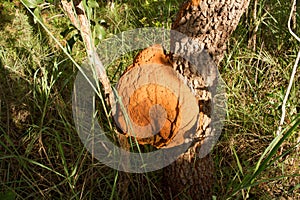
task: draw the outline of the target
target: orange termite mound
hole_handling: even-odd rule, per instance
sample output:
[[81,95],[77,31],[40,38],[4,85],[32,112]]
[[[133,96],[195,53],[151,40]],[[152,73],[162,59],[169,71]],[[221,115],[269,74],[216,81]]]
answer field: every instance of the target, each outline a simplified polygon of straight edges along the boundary
[[[172,146],[178,145],[183,143],[186,137],[184,128],[190,128],[197,122],[198,108],[196,100],[188,88],[178,76],[171,66],[171,65],[161,46],[159,45],[154,45],[141,51],[135,58],[133,63],[123,74],[119,81],[117,89],[121,100],[124,107],[127,113],[123,112],[121,104],[115,117],[116,121],[124,133],[128,136],[135,137],[140,145],[149,144],[158,148],[165,147],[172,142]],[[185,110],[193,110],[191,115]],[[125,119],[131,119],[131,124]]]

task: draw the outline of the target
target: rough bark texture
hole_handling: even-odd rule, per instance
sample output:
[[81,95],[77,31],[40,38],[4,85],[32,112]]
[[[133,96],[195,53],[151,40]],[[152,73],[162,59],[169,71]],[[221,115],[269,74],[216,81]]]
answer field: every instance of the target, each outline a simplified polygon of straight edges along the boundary
[[[187,196],[192,199],[212,199],[212,185],[214,181],[213,172],[213,162],[210,154],[203,158],[199,158],[199,151],[201,147],[203,139],[210,134],[211,111],[211,100],[214,94],[214,87],[217,82],[215,69],[212,63],[206,63],[212,66],[210,73],[201,73],[201,63],[197,62],[197,58],[202,55],[196,55],[203,50],[207,51],[212,58],[215,64],[219,63],[223,57],[227,41],[232,32],[236,29],[241,16],[249,5],[249,0],[192,0],[183,4],[176,19],[172,25],[172,29],[180,32],[188,37],[175,37],[171,38],[171,49],[170,60],[174,68],[187,82],[199,102],[200,116],[197,132],[194,137],[194,142],[190,148],[184,153],[173,163],[164,169],[164,177],[166,189],[165,196],[170,199]],[[190,39],[197,40],[197,45],[191,46]],[[188,57],[190,61],[192,60],[193,64],[189,63],[182,57]]]
[[203,48],[208,50],[209,53],[217,65],[223,57],[224,52],[226,49],[226,43],[229,37],[236,28],[242,15],[247,8],[250,0],[193,0],[187,2],[183,4],[172,26],[172,29],[181,32],[188,36],[198,40],[201,49]]

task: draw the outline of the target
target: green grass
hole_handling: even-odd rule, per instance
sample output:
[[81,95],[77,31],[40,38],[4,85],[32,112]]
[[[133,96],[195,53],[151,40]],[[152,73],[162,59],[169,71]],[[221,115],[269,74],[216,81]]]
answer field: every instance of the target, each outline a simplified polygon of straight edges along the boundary
[[[0,199],[123,199],[118,195],[119,184],[127,174],[112,169],[98,162],[84,147],[76,132],[72,116],[71,98],[73,85],[77,70],[72,62],[40,25],[36,24],[28,11],[16,1],[8,2],[0,0],[0,28],[0,62]],[[262,1],[258,5],[256,21],[252,19],[253,7],[249,7],[248,15],[243,17],[238,28],[228,43],[226,55],[219,67],[220,73],[226,84],[228,107],[225,126],[219,141],[212,152],[215,161],[216,177],[214,195],[219,199],[278,199],[282,196],[293,199],[300,198],[300,168],[299,141],[300,101],[299,84],[300,76],[298,72],[287,105],[287,114],[281,139],[275,135],[281,115],[281,107],[299,45],[288,32],[287,24],[290,8],[289,2],[281,0]],[[105,38],[121,32],[140,27],[169,27],[182,1],[168,0],[161,2],[153,0],[115,1],[114,5],[102,2],[94,17],[100,20],[105,30]],[[161,171],[138,175],[132,174],[129,181],[128,197],[138,199],[161,199],[161,186],[162,182]],[[61,8],[54,2],[40,13],[44,23],[63,46],[76,34],[75,30],[64,37],[60,34],[69,26],[69,21],[63,17]],[[121,58],[109,67],[109,75],[113,84],[131,61],[136,52]],[[82,63],[85,58],[85,48],[77,35],[70,54],[78,64]],[[254,25],[258,25],[256,49],[247,46]],[[295,32],[300,34],[300,29],[298,25]],[[298,8],[297,22],[300,21]]]

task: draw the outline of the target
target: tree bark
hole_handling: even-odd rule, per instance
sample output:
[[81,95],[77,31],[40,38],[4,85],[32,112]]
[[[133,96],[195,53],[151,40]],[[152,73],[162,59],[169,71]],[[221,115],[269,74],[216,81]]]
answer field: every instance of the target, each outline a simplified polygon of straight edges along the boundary
[[190,0],[182,5],[176,18],[172,25],[172,29],[182,33],[198,41],[201,48],[208,50],[208,52],[212,57],[216,64],[219,64],[223,57],[226,49],[226,43],[229,37],[236,28],[242,15],[249,6],[249,0]]
[[[212,60],[217,66],[223,58],[226,47],[226,43],[229,37],[236,28],[242,15],[249,5],[249,0],[220,0],[216,1],[210,0],[190,0],[182,5],[176,18],[172,26],[173,30],[183,33],[186,37],[171,37],[171,49],[170,60],[174,69],[186,79],[188,84],[198,100],[199,104],[199,121],[197,133],[195,133],[194,140],[191,146],[185,153],[181,154],[176,161],[164,169],[165,195],[166,199],[173,199],[178,197],[196,199],[212,199],[212,193],[214,178],[214,165],[210,154],[202,158],[199,157],[200,149],[203,144],[204,139],[210,135],[211,131],[211,127],[212,99],[214,95],[214,90],[217,83],[216,72],[213,63],[208,63],[211,67],[211,77],[203,77],[208,74],[199,73],[199,68],[201,72],[201,63],[197,63],[197,59],[201,54],[202,51],[206,51],[212,58]],[[182,57],[188,57],[195,61],[192,64]],[[190,40],[195,40],[198,46],[191,46]]]

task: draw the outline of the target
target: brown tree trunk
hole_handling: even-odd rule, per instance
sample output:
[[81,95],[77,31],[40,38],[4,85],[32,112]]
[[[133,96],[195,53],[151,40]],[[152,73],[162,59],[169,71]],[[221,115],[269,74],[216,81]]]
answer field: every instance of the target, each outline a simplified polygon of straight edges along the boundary
[[217,65],[223,58],[224,52],[226,49],[226,43],[229,37],[236,28],[242,15],[249,6],[249,0],[190,0],[183,4],[180,9],[178,14],[172,26],[172,29],[182,33],[197,40],[198,40],[200,47],[206,49],[213,58],[213,59]]
[[[214,167],[212,158],[209,154],[203,158],[199,157],[200,149],[203,144],[203,139],[210,134],[211,112],[212,112],[211,103],[213,96],[213,89],[216,83],[216,72],[213,70],[210,87],[206,87],[201,80],[207,80],[207,77],[203,77],[194,70],[202,66],[194,66],[182,57],[193,57],[197,59],[197,54],[203,50],[209,53],[214,63],[218,65],[224,55],[226,48],[226,43],[229,37],[236,28],[242,15],[249,5],[249,0],[190,0],[182,5],[178,14],[172,26],[173,30],[180,32],[190,38],[197,41],[199,52],[195,52],[195,47],[189,47],[189,40],[185,37],[181,37],[171,38],[171,52],[170,59],[174,69],[186,79],[199,102],[200,118],[198,126],[198,130],[194,137],[194,141],[189,149],[184,153],[180,155],[178,159],[169,166],[164,169],[164,178],[166,190],[164,195],[169,199],[180,198],[203,199],[212,199],[212,191],[214,179]],[[198,83],[197,87],[194,82]]]

